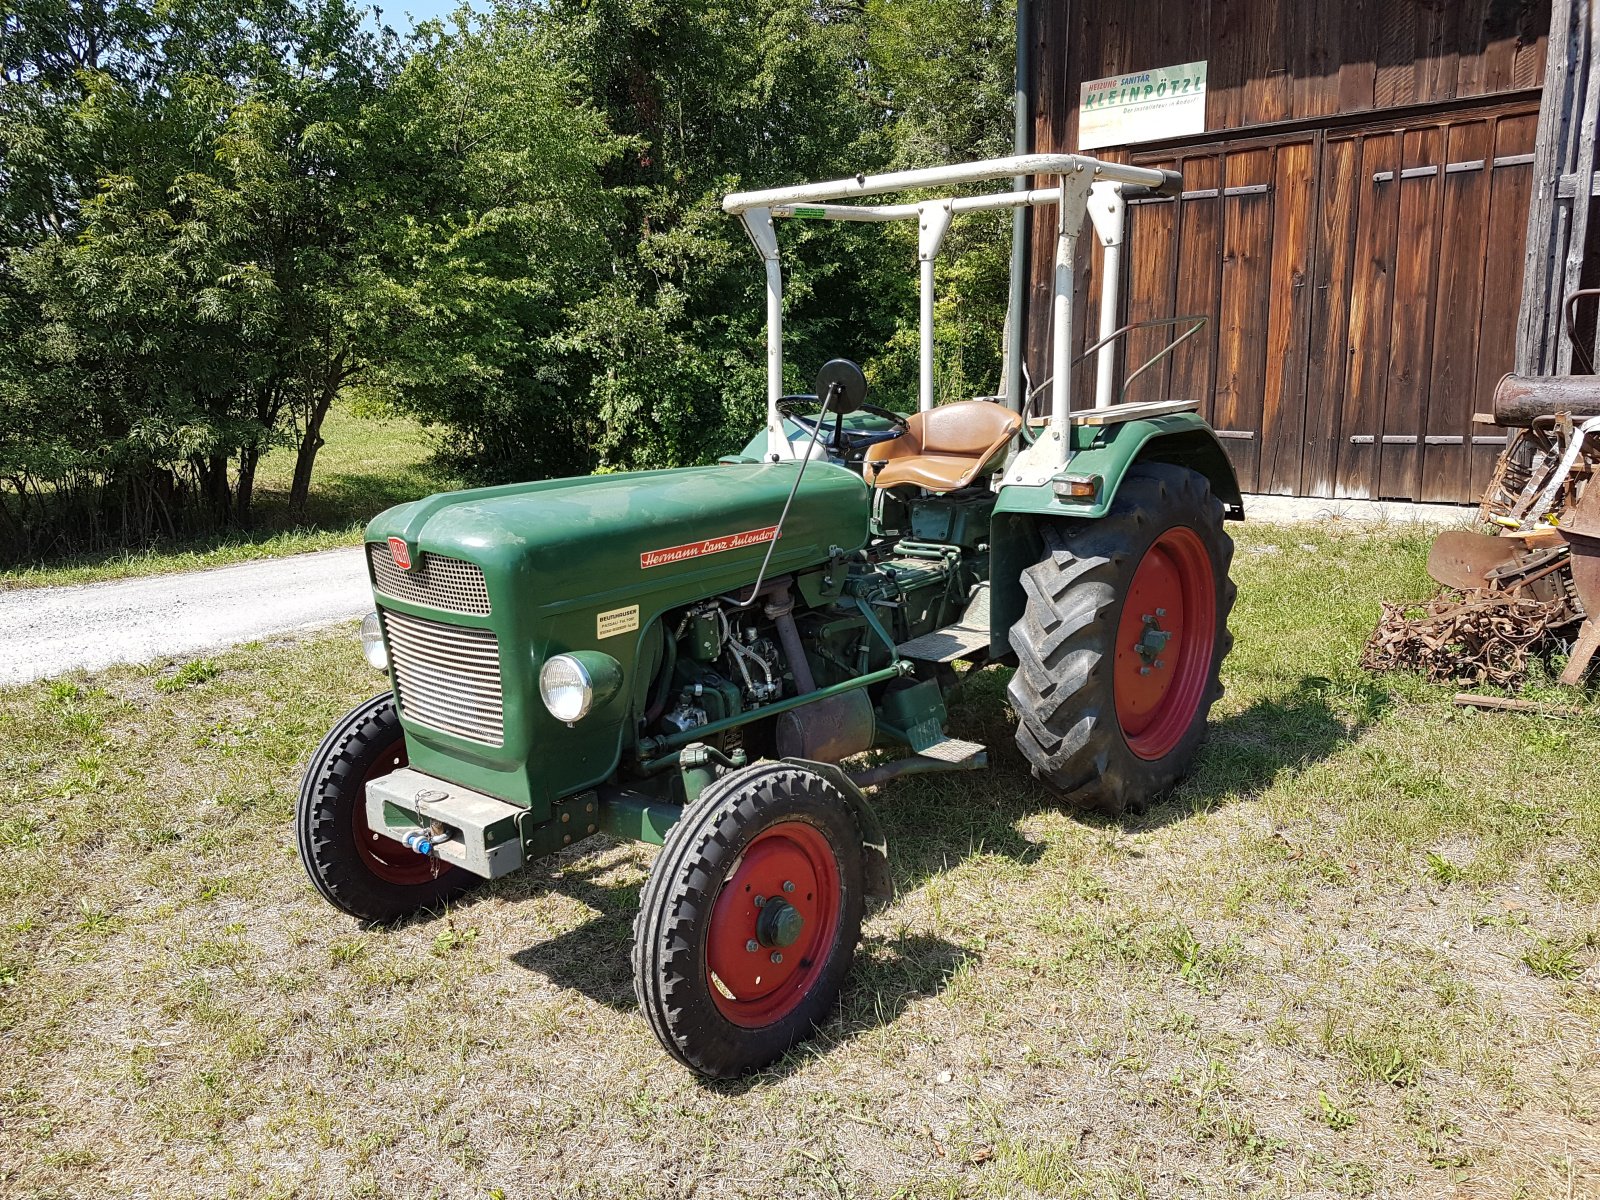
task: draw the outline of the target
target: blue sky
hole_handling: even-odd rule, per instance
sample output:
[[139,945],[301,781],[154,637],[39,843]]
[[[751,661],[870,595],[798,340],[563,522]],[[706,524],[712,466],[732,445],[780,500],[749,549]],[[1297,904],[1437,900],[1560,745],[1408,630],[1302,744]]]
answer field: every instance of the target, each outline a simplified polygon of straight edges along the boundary
[[384,22],[403,34],[408,32],[416,23],[437,17],[445,17],[459,7],[460,0],[391,0],[385,2],[378,0],[375,6],[381,9]]

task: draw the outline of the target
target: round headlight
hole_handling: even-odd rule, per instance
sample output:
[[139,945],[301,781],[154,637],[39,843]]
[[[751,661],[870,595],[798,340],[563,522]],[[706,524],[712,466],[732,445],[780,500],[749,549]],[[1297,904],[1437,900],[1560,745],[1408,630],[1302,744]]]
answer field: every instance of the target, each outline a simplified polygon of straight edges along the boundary
[[593,679],[581,660],[569,654],[558,654],[545,661],[541,668],[539,679],[541,698],[552,715],[563,722],[574,723],[589,712],[594,698]]
[[367,662],[377,671],[387,671],[389,664],[389,658],[378,613],[374,610],[364,618],[361,628],[361,637],[363,654]]

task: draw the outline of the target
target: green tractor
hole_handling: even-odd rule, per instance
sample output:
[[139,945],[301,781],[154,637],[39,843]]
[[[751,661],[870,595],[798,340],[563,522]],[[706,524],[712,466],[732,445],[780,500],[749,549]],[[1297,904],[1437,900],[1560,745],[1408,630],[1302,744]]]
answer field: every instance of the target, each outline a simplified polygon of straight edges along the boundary
[[[1176,194],[1177,175],[1074,155],[1034,155],[728,196],[767,267],[768,421],[742,453],[705,467],[541,481],[439,495],[387,510],[367,528],[366,551],[377,608],[362,627],[365,655],[392,685],[337,723],[308,765],[297,812],[298,847],[314,884],[329,902],[359,919],[384,923],[433,907],[598,833],[662,846],[641,896],[631,955],[639,1004],[666,1051],[695,1072],[725,1078],[770,1064],[829,1016],[852,960],[866,903],[891,896],[888,846],[865,789],[905,774],[981,768],[986,748],[948,734],[945,698],[958,664],[1011,664],[1017,745],[1039,779],[1071,802],[1114,815],[1141,808],[1186,772],[1217,696],[1234,594],[1224,519],[1243,517],[1240,492],[1223,450],[1190,401],[1119,403],[1111,388],[1117,289],[1103,288],[1095,405],[1072,405],[1072,269],[1079,233],[1092,225],[1113,284],[1128,201]],[[841,359],[823,366],[813,395],[784,394],[778,221],[782,218],[919,221],[923,319],[920,410],[907,416],[869,403],[861,370]],[[1051,380],[1049,411],[979,399],[933,405],[933,261],[954,215],[1016,206],[1052,207],[1057,217]],[[951,196],[962,184],[1023,176],[1058,176],[1050,188]],[[943,198],[877,205],[835,202],[911,189]]]

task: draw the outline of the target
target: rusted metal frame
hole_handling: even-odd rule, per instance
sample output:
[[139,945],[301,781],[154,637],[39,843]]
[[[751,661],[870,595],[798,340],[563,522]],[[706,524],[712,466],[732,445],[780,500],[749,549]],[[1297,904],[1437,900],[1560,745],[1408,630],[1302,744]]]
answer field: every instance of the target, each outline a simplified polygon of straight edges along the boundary
[[1538,522],[1548,512],[1559,490],[1566,482],[1579,456],[1582,452],[1586,438],[1592,433],[1600,430],[1600,417],[1593,417],[1574,427],[1569,443],[1551,479],[1545,486],[1523,520],[1523,526]]
[[[1167,318],[1153,318],[1125,324],[1089,346],[1072,359],[1071,364],[1074,368],[1104,347],[1134,331],[1146,328],[1156,328],[1192,321],[1197,323],[1160,350],[1125,379],[1119,392],[1119,401],[1126,393],[1127,387],[1135,377],[1174,350],[1185,340],[1199,332],[1209,320],[1207,315],[1192,314]],[[1026,398],[1023,408],[1025,414],[1030,414],[1033,401],[1051,381],[1047,379],[1034,387]]]
[[1128,388],[1135,378],[1174,350],[1187,339],[1196,334],[1209,322],[1207,315],[1191,314],[1183,316],[1149,319],[1124,325],[1088,348],[1074,361],[1074,365],[1104,346],[1140,328],[1157,328],[1191,321],[1196,323],[1164,347],[1134,371],[1126,376],[1118,393],[1119,402],[1123,402]]
[[[1591,374],[1595,371],[1592,353],[1583,349],[1579,341],[1576,325],[1576,307],[1579,301],[1589,296],[1600,296],[1600,288],[1580,288],[1567,296],[1563,309],[1563,316],[1571,353],[1576,354],[1581,352],[1584,359],[1584,371]],[[1597,308],[1597,321],[1600,321],[1600,308]],[[1596,328],[1596,334],[1600,336],[1600,328]]]
[[1486,573],[1485,580],[1492,586],[1509,595],[1515,595],[1524,588],[1564,569],[1568,565],[1569,557],[1566,547],[1560,547],[1545,553],[1549,560],[1542,565],[1530,570],[1527,563],[1512,564]]
[[1572,588],[1585,612],[1585,620],[1560,680],[1574,686],[1580,682],[1600,644],[1600,489],[1591,494],[1587,484],[1576,504],[1563,515],[1559,530],[1569,549]]

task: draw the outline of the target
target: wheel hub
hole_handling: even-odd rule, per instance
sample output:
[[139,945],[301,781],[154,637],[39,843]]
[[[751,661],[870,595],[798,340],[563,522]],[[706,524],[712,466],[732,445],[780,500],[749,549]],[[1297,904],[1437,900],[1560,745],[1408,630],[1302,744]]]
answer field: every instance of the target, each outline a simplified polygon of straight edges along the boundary
[[756,922],[757,941],[763,946],[770,948],[786,947],[794,944],[800,937],[804,924],[804,917],[797,908],[780,898],[775,897],[768,900],[762,908]]
[[1165,616],[1166,610],[1158,608],[1154,614],[1144,614],[1142,618],[1144,631],[1140,639],[1133,647],[1144,665],[1140,672],[1141,675],[1149,674],[1151,669],[1164,669],[1166,664],[1160,657],[1167,644],[1174,635],[1173,631],[1163,630],[1159,623],[1160,618]]

